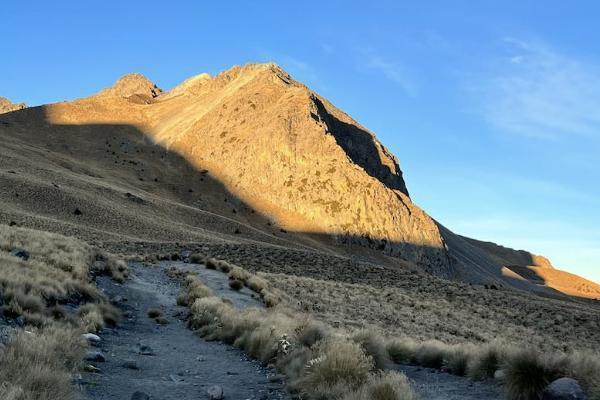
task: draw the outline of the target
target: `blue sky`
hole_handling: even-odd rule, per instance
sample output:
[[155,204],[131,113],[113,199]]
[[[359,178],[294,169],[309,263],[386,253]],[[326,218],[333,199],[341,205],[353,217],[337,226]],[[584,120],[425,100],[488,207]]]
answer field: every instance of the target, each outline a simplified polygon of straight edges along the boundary
[[459,1],[377,2],[305,1],[287,5],[282,1],[228,2],[225,6],[214,2],[184,1],[105,1],[101,2],[53,1],[6,2],[2,5],[0,81],[0,96],[34,105],[85,96],[107,86],[126,72],[142,72],[166,90],[190,76],[203,72],[216,73],[235,64],[257,61],[274,61],[368,127],[398,156],[413,200],[441,222],[458,233],[548,255],[557,266],[600,282],[600,51],[599,7],[594,2],[534,1]]

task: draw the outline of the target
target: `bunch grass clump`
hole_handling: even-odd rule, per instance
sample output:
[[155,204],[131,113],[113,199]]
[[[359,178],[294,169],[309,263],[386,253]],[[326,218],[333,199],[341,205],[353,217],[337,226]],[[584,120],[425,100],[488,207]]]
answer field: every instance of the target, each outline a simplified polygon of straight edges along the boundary
[[[385,393],[401,388],[398,379],[394,377],[382,378],[376,371],[374,355],[382,367],[387,361],[384,340],[374,332],[357,332],[352,339],[334,334],[330,328],[306,316],[298,316],[295,311],[279,306],[269,309],[248,308],[240,310],[213,294],[197,298],[190,305],[190,318],[188,322],[191,329],[208,340],[217,340],[231,344],[243,350],[250,356],[265,364],[275,365],[288,379],[290,388],[304,398],[315,400],[340,399],[367,384],[373,383],[369,390],[365,389],[364,393]],[[202,283],[192,283],[199,279],[194,276],[185,278],[188,291],[195,290]]]
[[3,397],[13,400],[25,400],[76,399],[76,391],[72,385],[72,374],[77,371],[84,354],[86,345],[81,338],[82,333],[96,331],[107,325],[114,325],[121,315],[93,283],[94,276],[108,275],[118,282],[123,282],[128,276],[127,265],[114,255],[104,252],[76,239],[46,232],[12,226],[0,225],[0,311],[7,318],[22,318],[27,327],[14,335],[4,350],[0,354],[0,383],[4,384]]
[[65,326],[52,326],[30,332],[23,331],[14,336],[4,351],[0,353],[0,381],[8,385],[8,393],[16,400],[45,400],[58,399],[73,400],[77,398],[76,393],[71,384],[71,377],[79,368],[85,353],[86,345],[81,338],[80,332]]
[[417,397],[406,376],[395,371],[391,371],[380,373],[371,379],[368,383],[357,390],[344,396],[343,400],[416,400]]

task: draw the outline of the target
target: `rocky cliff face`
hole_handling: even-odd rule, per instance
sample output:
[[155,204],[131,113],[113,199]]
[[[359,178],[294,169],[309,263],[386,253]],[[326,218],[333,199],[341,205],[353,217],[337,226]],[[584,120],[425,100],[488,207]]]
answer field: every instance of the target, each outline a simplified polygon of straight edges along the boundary
[[23,109],[27,106],[23,103],[13,103],[9,100],[7,98],[1,97],[0,98],[0,114]]
[[449,267],[442,238],[437,227],[428,215],[411,202],[398,162],[370,132],[330,103],[291,78],[287,73],[276,66],[267,64],[236,67],[210,79],[203,78],[174,90],[179,96],[157,101],[153,115],[158,122],[150,129],[156,139],[214,175],[233,193],[287,229],[335,236],[340,242],[358,244],[382,250],[387,254],[408,259],[442,274],[449,274]]

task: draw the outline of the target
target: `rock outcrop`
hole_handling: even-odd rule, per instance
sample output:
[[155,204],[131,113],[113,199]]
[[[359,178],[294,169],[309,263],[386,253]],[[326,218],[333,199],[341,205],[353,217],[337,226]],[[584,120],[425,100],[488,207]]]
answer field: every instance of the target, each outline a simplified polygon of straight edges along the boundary
[[1,114],[14,111],[19,110],[26,108],[26,104],[22,103],[12,103],[9,99],[2,97],[0,97],[0,114]]
[[397,160],[369,131],[326,100],[294,80],[283,70],[271,63],[233,68],[213,78],[203,75],[174,89],[178,96],[157,103],[149,113],[159,122],[149,128],[155,139],[218,178],[234,194],[288,230],[336,236],[339,242],[361,245],[384,251],[388,255],[405,258],[443,275],[450,273],[443,240],[434,221],[411,201]]
[[158,96],[162,93],[162,90],[156,86],[156,85],[143,75],[138,73],[131,73],[133,74],[128,74],[118,79],[114,85],[99,92],[97,96],[118,97],[124,97],[128,98],[132,96],[143,96],[149,98],[154,98]]

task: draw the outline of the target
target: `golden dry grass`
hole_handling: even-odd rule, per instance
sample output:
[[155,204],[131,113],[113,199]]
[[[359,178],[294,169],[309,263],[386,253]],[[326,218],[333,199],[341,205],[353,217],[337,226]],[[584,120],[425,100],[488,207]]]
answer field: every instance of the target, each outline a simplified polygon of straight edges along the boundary
[[[376,371],[387,366],[388,359],[384,339],[373,332],[356,332],[351,338],[335,334],[332,329],[306,315],[302,316],[282,306],[266,309],[251,308],[239,310],[219,298],[194,275],[170,270],[170,274],[183,280],[188,292],[187,298],[194,298],[194,302],[189,302],[191,315],[188,325],[200,335],[209,340],[219,340],[243,349],[247,354],[265,364],[273,364],[288,377],[289,389],[306,398],[317,400],[350,398],[364,398],[370,394],[374,400],[401,399],[407,393],[414,397],[412,389],[397,376],[378,375]],[[235,266],[231,269],[237,278],[260,281],[260,292],[267,290],[267,283],[240,267]],[[192,292],[200,292],[204,295],[200,297],[193,296]]]
[[382,270],[380,278],[357,273],[353,279],[356,283],[345,282],[349,274],[340,273],[335,279],[319,279],[283,274],[262,273],[271,286],[286,294],[291,306],[302,312],[309,312],[329,324],[349,330],[353,330],[373,327],[389,336],[407,336],[421,341],[436,340],[451,344],[465,343],[484,344],[498,340],[503,342],[542,350],[568,352],[577,351],[600,352],[600,307],[589,304],[541,298],[521,292],[488,290],[455,282],[443,281],[407,274],[405,281],[401,275],[395,277]]
[[[107,274],[120,281],[127,277],[127,266],[116,257],[98,250],[78,240],[60,235],[28,229],[0,225],[0,308],[6,318],[22,318],[27,330],[18,332],[0,354],[0,381],[5,383],[3,398],[14,400],[38,400],[73,399],[77,396],[71,382],[71,376],[79,367],[86,344],[82,342],[81,333],[98,330],[106,324],[114,324],[119,317],[118,312],[95,286],[92,280],[94,275]],[[11,255],[13,249],[23,249],[30,255],[27,260]]]
[[[402,326],[402,335],[376,319],[382,315],[393,316],[393,307],[402,309],[394,300],[408,298],[390,288],[376,290],[365,285],[349,284],[276,274],[260,273],[269,290],[279,291],[283,303],[270,311],[252,310],[239,311],[211,295],[193,304],[191,325],[201,334],[212,339],[223,340],[241,347],[254,357],[264,362],[275,362],[290,378],[291,389],[307,391],[309,398],[365,398],[369,392],[366,384],[351,392],[343,388],[354,387],[346,382],[308,383],[306,373],[314,363],[322,363],[321,354],[315,350],[329,340],[344,340],[357,344],[371,364],[370,370],[385,370],[390,361],[419,365],[478,380],[490,380],[499,369],[506,372],[506,397],[511,400],[536,399],[551,380],[565,376],[575,378],[581,383],[590,399],[598,400],[600,395],[600,363],[594,351],[572,351],[556,345],[557,337],[549,336],[555,341],[544,347],[535,347],[525,338],[510,344],[505,338],[516,332],[508,331],[503,341],[466,340],[470,335],[459,338],[457,329],[452,336],[443,331],[446,341],[420,334],[418,330],[421,326],[412,319]],[[435,326],[444,329],[439,322],[448,314],[448,299],[439,299],[417,307],[434,320]],[[298,347],[281,359],[274,344],[283,335]],[[234,266],[237,275],[251,280],[255,275],[238,266]],[[467,315],[457,320],[473,330],[473,316]],[[492,291],[486,301],[493,306],[496,296]],[[382,393],[390,393],[389,385],[383,385]],[[580,312],[587,312],[587,307],[574,308]],[[481,331],[487,334],[493,327],[485,330],[482,326]],[[374,378],[370,372],[368,382],[372,383]],[[313,307],[304,307],[311,302]]]
[[71,384],[72,376],[78,369],[85,353],[86,345],[81,338],[80,331],[64,326],[55,325],[31,332],[22,332],[13,337],[6,350],[0,353],[0,382],[6,383],[6,396],[2,399],[19,400],[67,400],[79,398]]

